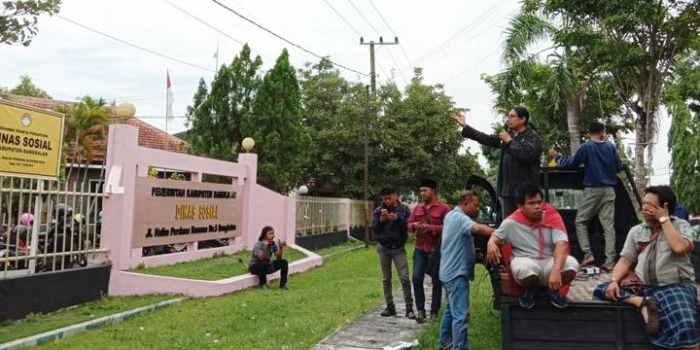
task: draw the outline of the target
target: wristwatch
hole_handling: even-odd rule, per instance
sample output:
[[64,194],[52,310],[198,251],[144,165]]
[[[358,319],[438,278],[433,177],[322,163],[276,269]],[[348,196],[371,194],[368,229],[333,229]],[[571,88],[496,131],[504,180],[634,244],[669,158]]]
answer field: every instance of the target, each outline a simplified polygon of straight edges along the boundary
[[668,216],[662,216],[659,218],[659,222],[662,224],[666,222],[669,218]]

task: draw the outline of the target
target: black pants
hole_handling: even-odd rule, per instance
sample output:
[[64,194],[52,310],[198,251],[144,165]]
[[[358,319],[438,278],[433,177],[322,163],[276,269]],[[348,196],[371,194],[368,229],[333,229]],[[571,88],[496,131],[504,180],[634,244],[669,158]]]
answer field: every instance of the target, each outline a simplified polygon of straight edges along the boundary
[[248,268],[250,273],[258,276],[260,286],[267,284],[267,275],[275,272],[281,270],[280,286],[286,285],[287,281],[288,271],[288,262],[283,259],[278,259],[271,262],[255,263]]

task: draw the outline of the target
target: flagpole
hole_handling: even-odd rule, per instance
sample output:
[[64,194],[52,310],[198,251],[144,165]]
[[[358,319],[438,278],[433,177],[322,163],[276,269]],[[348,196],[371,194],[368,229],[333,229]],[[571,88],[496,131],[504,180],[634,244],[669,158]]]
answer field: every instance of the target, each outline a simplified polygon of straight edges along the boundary
[[165,102],[166,106],[165,113],[165,131],[167,134],[168,130],[168,112],[169,98],[168,94],[170,93],[168,92],[169,86],[168,87],[169,80],[169,72],[167,68],[166,70],[166,97]]

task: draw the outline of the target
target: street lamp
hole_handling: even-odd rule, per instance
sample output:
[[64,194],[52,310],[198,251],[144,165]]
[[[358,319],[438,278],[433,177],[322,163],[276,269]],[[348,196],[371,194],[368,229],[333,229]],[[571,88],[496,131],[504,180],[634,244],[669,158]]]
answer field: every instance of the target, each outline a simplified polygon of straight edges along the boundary
[[243,148],[245,149],[247,153],[251,151],[254,147],[255,146],[255,142],[253,138],[249,137],[247,137],[243,139],[241,143]]

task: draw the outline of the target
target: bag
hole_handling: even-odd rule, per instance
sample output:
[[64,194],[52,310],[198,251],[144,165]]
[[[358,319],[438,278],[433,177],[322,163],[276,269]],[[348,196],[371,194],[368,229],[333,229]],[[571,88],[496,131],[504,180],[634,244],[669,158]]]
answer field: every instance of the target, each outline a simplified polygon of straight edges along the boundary
[[643,284],[641,280],[634,271],[628,271],[626,275],[619,281],[619,285],[621,289],[624,289],[629,291],[636,295],[642,295],[642,288]]

